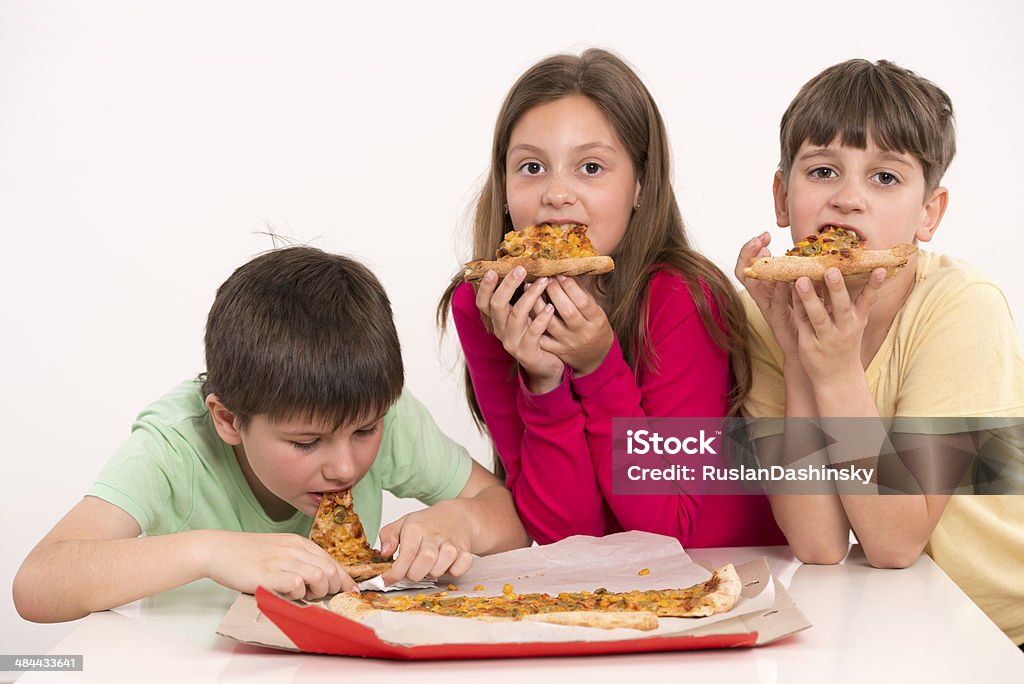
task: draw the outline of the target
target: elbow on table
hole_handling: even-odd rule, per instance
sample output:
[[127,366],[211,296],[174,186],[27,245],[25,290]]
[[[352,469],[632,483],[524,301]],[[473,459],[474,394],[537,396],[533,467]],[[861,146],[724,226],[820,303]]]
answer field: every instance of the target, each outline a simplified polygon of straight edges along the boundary
[[912,565],[920,556],[923,550],[923,545],[919,546],[884,548],[872,548],[865,545],[864,552],[869,564],[873,567],[881,569],[903,569]]
[[798,560],[805,564],[826,565],[838,564],[844,560],[849,550],[849,543],[822,544],[818,543],[804,544],[795,544],[791,542],[791,549]]

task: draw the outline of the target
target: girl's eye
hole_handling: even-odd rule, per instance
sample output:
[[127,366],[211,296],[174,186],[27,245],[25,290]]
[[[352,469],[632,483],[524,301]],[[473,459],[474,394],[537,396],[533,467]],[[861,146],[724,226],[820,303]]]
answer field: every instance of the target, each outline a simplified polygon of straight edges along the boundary
[[898,184],[899,182],[898,178],[893,173],[881,171],[874,175],[876,179],[881,185],[885,186]]
[[835,171],[827,167],[818,167],[810,170],[810,177],[818,179],[827,179],[835,177],[836,175]]
[[598,163],[594,162],[589,162],[580,167],[584,174],[589,175],[597,175],[602,170],[602,166]]
[[528,175],[537,175],[543,171],[542,165],[537,162],[526,162],[519,167],[519,171],[527,174]]
[[300,451],[306,452],[311,451],[316,447],[320,440],[319,438],[313,440],[309,442],[296,442],[292,441],[291,443],[294,447]]

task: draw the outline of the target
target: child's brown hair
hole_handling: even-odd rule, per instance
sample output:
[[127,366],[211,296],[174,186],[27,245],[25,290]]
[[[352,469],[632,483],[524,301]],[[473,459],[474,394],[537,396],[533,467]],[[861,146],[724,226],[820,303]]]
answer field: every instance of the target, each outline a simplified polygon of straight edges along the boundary
[[955,133],[953,109],[949,96],[933,83],[911,71],[885,60],[872,63],[863,59],[853,59],[827,68],[804,85],[793,100],[782,117],[780,132],[781,156],[780,164],[783,180],[787,182],[795,155],[802,144],[827,145],[837,139],[844,145],[864,149],[870,137],[882,149],[913,154],[923,165],[927,195],[937,187],[955,154]]
[[347,257],[299,246],[274,250],[257,257],[236,270],[218,289],[206,326],[205,343],[207,369],[203,394],[215,393],[244,425],[254,415],[265,414],[274,420],[301,418],[321,421],[335,427],[374,418],[399,398],[404,382],[400,345],[387,295],[378,279],[363,265]]

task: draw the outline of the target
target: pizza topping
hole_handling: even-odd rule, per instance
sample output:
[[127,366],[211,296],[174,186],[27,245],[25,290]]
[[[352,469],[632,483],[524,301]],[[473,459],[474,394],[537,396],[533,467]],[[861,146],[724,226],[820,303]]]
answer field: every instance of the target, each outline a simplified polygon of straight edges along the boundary
[[647,575],[651,572],[648,568],[644,568],[640,570],[639,569],[638,575],[643,576]]
[[518,231],[509,231],[506,235],[496,251],[496,257],[500,259],[510,257],[534,257],[546,259],[556,259],[579,258],[599,256],[586,233],[587,227],[583,225],[571,224],[562,227],[549,224],[544,224],[537,226],[529,226]]
[[555,612],[593,611],[616,612],[648,611],[662,617],[683,616],[692,612],[705,597],[719,590],[720,576],[717,572],[705,582],[684,589],[642,590],[614,593],[603,587],[593,591],[561,592],[555,596],[545,593],[515,593],[510,583],[505,585],[501,596],[479,597],[467,596],[449,597],[446,592],[413,596],[389,596],[375,592],[365,592],[361,598],[378,609],[400,612],[414,611],[461,617],[518,617],[531,614]]
[[858,236],[854,231],[834,226],[827,226],[820,234],[807,236],[786,252],[786,256],[817,256],[823,254],[839,254],[847,258],[852,254],[852,250],[863,249],[865,241]]

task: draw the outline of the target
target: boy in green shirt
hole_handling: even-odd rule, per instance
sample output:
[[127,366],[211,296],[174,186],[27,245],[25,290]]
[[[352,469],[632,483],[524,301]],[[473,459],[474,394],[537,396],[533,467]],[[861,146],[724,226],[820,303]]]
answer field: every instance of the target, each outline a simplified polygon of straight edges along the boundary
[[88,493],[31,551],[14,579],[14,604],[25,619],[42,622],[71,620],[208,576],[228,588],[252,593],[258,585],[298,599],[357,589],[340,565],[307,537],[322,492],[352,488],[356,507],[372,542],[380,523],[382,489],[430,505],[380,529],[381,553],[401,552],[384,581],[464,573],[472,563],[472,554],[487,554],[530,544],[505,487],[440,431],[423,406],[403,389],[403,365],[388,298],[378,280],[362,264],[304,246],[271,251],[241,267],[220,287],[208,318],[205,338],[207,371],[204,377],[180,385],[139,414],[127,443],[116,453]]

